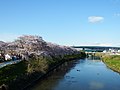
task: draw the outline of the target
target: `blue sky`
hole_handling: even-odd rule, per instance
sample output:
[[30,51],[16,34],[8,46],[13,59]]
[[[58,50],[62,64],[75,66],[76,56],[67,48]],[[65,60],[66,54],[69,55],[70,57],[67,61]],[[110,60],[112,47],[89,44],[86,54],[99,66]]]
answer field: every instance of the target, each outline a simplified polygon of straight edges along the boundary
[[42,36],[44,40],[62,45],[109,45],[120,46],[120,39],[119,41],[120,35],[120,0],[0,0],[0,40],[6,41],[10,41],[15,39],[17,37],[24,34],[37,35]]

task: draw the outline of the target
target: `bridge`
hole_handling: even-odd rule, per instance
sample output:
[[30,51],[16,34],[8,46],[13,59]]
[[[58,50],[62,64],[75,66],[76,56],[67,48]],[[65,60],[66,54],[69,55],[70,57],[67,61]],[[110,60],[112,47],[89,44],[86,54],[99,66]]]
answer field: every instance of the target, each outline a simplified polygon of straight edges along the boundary
[[112,50],[116,51],[120,50],[120,47],[116,47],[108,46],[72,46],[72,47],[77,49],[78,50],[82,50],[86,51],[90,52],[88,51],[93,52],[103,52],[105,49],[107,51]]

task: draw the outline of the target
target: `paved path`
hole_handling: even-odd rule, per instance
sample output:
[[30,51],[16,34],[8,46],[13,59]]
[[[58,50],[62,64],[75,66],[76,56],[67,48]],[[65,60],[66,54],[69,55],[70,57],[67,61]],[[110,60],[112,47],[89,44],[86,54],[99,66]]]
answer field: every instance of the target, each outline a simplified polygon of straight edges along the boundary
[[4,62],[0,63],[0,68],[4,67],[8,65],[14,64],[20,62],[22,60],[16,60],[14,61]]

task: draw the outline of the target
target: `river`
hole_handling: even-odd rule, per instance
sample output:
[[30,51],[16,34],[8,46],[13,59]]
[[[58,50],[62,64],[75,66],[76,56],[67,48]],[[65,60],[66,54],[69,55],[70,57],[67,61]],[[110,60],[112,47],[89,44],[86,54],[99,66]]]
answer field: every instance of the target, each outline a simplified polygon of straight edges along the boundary
[[111,70],[108,68],[106,66],[101,60],[91,59],[92,58],[88,58],[86,59],[74,60],[69,62],[65,62],[64,64],[59,67],[46,78],[44,80],[40,81],[39,81],[29,89],[32,90],[120,90],[120,74]]

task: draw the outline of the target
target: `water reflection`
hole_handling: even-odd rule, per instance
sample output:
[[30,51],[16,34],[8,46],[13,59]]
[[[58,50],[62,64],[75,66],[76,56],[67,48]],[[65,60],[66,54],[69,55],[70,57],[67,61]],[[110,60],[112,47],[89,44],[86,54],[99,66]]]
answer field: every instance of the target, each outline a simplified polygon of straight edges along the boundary
[[99,82],[93,81],[91,82],[90,83],[89,88],[92,90],[103,89],[104,88],[104,84]]
[[68,62],[65,63],[56,69],[52,74],[42,81],[41,81],[32,87],[31,90],[119,90],[120,86],[120,75],[117,73],[107,68],[104,63],[100,60],[94,60],[89,58],[89,59],[80,60],[76,60]]

